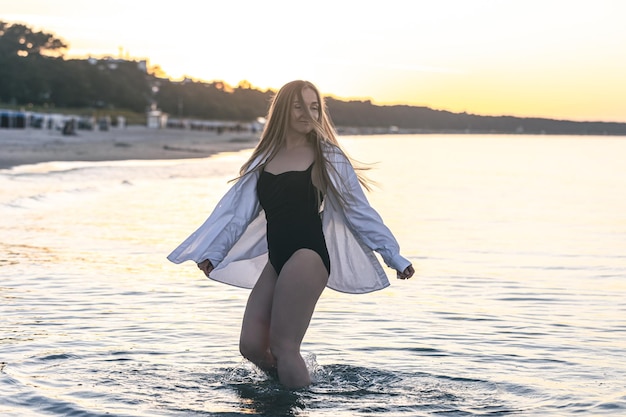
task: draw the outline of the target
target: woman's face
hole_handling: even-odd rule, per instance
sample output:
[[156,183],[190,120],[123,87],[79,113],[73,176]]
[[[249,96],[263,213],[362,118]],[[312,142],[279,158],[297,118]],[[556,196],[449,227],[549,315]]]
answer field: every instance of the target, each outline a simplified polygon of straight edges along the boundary
[[319,120],[320,112],[320,104],[318,101],[317,96],[314,90],[310,88],[304,88],[302,91],[302,96],[304,103],[300,103],[299,99],[296,97],[294,101],[291,105],[289,127],[292,132],[302,134],[308,134],[313,128],[309,119]]

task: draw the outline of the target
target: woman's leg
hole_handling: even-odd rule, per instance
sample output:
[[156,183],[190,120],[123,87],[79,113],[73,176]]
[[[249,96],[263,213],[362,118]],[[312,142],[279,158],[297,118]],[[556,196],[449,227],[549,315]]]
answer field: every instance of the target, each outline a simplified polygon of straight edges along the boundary
[[245,310],[242,326],[239,346],[241,354],[247,359],[266,372],[270,372],[276,368],[276,361],[270,351],[270,324],[272,305],[277,277],[276,273],[270,263],[268,262],[251,292]]
[[306,365],[300,353],[300,346],[310,322],[316,304],[328,281],[328,273],[319,255],[310,249],[301,249],[296,251],[282,269],[275,286],[270,328],[270,346],[271,352],[276,359],[279,378],[282,384],[289,388],[297,388],[309,385],[311,381]]

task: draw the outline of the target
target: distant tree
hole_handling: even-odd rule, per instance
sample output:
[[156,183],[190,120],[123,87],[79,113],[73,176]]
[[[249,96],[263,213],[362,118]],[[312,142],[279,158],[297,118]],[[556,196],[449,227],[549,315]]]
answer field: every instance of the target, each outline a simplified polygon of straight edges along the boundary
[[246,80],[239,81],[238,88],[243,89],[251,89],[253,88],[251,83],[250,82]]
[[166,78],[167,76],[166,72],[162,69],[160,65],[153,65],[148,68],[148,74],[152,75],[157,78]]
[[51,34],[42,31],[36,32],[27,26],[20,24],[11,24],[0,20],[0,55],[6,56],[17,55],[23,57],[34,55],[61,56],[63,50],[67,48],[67,44],[65,42]]

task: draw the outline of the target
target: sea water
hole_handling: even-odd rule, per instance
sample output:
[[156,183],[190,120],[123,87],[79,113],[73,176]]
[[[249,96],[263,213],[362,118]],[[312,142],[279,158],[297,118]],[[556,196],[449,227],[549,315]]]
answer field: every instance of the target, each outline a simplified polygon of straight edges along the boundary
[[173,266],[164,257],[205,219],[251,152],[244,151],[195,160],[49,163],[0,170],[0,416],[298,415],[303,416],[496,416],[626,415],[626,137],[391,135],[341,138],[345,149],[357,160],[372,164],[368,176],[378,184],[368,198],[398,238],[404,255],[412,261],[417,272],[411,280],[399,281],[389,269],[391,287],[368,295],[348,295],[326,290],[322,295],[302,347],[314,383],[306,389],[287,391],[238,355],[239,328],[248,291],[207,280],[192,262]]

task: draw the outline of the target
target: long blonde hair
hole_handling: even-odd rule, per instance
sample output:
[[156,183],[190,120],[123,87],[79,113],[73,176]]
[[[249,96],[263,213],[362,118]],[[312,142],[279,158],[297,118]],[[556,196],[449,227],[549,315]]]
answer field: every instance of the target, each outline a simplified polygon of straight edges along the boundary
[[304,102],[301,91],[308,88],[315,92],[320,108],[318,120],[309,117],[313,128],[306,136],[314,147],[314,165],[317,169],[321,190],[331,192],[342,205],[347,203],[346,196],[340,194],[330,179],[328,168],[333,166],[327,161],[323,151],[324,143],[332,145],[337,151],[342,152],[355,169],[359,181],[363,187],[369,191],[371,190],[371,182],[361,172],[370,168],[355,165],[355,161],[346,154],[339,143],[325,103],[316,86],[309,81],[295,80],[284,85],[272,99],[266,119],[266,123],[258,144],[250,157],[242,166],[240,170],[240,177],[259,170],[278,153],[281,147],[285,144],[291,109],[294,101]]

